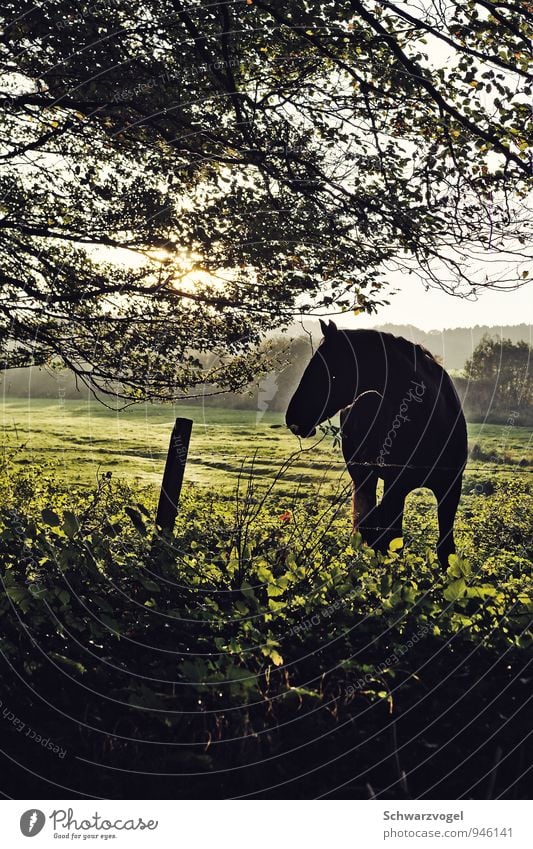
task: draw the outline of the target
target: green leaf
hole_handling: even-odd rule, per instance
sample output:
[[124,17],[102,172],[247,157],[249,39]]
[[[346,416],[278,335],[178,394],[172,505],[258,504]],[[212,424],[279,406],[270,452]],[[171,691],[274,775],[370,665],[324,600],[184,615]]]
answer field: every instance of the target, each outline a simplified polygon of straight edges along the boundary
[[466,584],[464,578],[461,577],[448,585],[445,589],[443,594],[445,599],[449,601],[454,601],[465,596],[467,589]]
[[60,526],[61,522],[60,517],[52,510],[48,508],[44,508],[41,512],[42,519],[45,524],[52,527],[56,527]]
[[129,705],[139,706],[149,708],[160,709],[163,707],[163,703],[160,697],[150,689],[144,685],[140,685],[135,691],[131,692],[127,700]]
[[212,674],[206,662],[201,658],[196,658],[198,659],[184,660],[179,666],[180,673],[184,676],[188,683],[195,684],[203,684],[205,681],[210,679]]
[[112,613],[113,609],[106,599],[100,596],[94,595],[92,597],[93,602],[97,605],[100,610],[110,613]]
[[470,564],[468,560],[460,558],[459,562],[459,566],[462,573],[465,578],[469,578],[472,574],[472,569]]
[[285,587],[280,586],[280,582],[276,582],[268,585],[267,590],[268,598],[272,598],[280,596],[285,592]]
[[120,636],[121,631],[121,627],[119,623],[112,617],[105,613],[101,613],[100,618],[101,622],[110,630]]
[[148,590],[152,592],[160,592],[161,588],[157,583],[150,579],[146,578],[142,576],[139,576],[139,580],[143,587]]
[[254,606],[258,606],[258,600],[251,586],[248,582],[243,582],[240,588],[241,592],[248,601],[253,602]]
[[448,577],[454,577],[459,578],[463,576],[467,578],[473,575],[469,561],[456,554],[450,554],[448,558],[449,566],[447,570]]
[[466,594],[468,598],[478,598],[482,599],[503,597],[496,588],[489,584],[479,585],[480,586],[468,587]]
[[381,582],[381,595],[384,596],[388,595],[390,593],[392,584],[392,577],[390,572],[386,572],[382,577]]
[[6,592],[11,601],[16,604],[25,612],[30,608],[31,595],[26,587],[18,586],[6,587]]
[[74,537],[79,530],[80,526],[78,519],[74,513],[70,511],[66,510],[63,515],[63,525],[62,527],[66,535],[70,538]]
[[448,577],[456,578],[460,578],[463,573],[460,564],[460,560],[457,554],[450,554],[448,558],[449,566],[447,569],[447,573]]
[[362,545],[362,536],[360,532],[355,533],[350,535],[349,542],[349,546],[355,550],[358,550]]
[[244,668],[230,663],[225,665],[221,670],[221,672],[226,682],[236,682],[247,688],[254,687],[257,682],[257,675],[249,670]]
[[126,514],[127,514],[135,528],[142,536],[146,536],[147,530],[145,524],[139,511],[131,507],[127,506],[124,509]]
[[238,572],[240,566],[240,562],[238,549],[235,546],[231,551],[227,566],[227,570],[228,574],[232,577]]
[[50,656],[54,659],[65,665],[70,667],[83,674],[87,671],[85,667],[79,662],[71,659],[67,657],[55,652],[51,652]]
[[403,543],[403,538],[399,537],[398,538],[394,538],[389,544],[389,550],[394,552],[399,550],[403,548],[404,542]]
[[412,604],[416,602],[418,594],[418,588],[410,584],[406,584],[403,589],[402,594],[403,600],[404,600]]

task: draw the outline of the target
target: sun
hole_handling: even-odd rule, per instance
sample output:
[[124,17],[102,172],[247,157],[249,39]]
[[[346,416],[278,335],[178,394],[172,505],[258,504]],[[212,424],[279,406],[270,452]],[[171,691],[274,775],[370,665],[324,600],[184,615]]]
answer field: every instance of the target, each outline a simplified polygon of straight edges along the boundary
[[203,258],[200,254],[184,249],[151,248],[144,250],[140,250],[118,247],[96,246],[90,249],[90,255],[94,262],[114,265],[122,268],[127,271],[140,271],[145,270],[149,273],[168,275],[170,284],[177,290],[186,293],[197,292],[208,287],[212,290],[222,291],[231,280],[232,276],[231,272],[217,269],[212,271],[203,267]]

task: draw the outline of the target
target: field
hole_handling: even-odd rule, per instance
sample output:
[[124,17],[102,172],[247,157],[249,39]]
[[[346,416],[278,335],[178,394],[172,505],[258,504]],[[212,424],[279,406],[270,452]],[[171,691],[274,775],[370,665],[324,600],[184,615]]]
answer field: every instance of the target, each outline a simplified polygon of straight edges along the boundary
[[[123,482],[144,488],[155,498],[159,490],[171,431],[176,416],[189,417],[194,422],[186,472],[185,490],[199,486],[202,490],[228,497],[250,482],[261,491],[273,484],[272,495],[280,511],[292,504],[293,500],[318,495],[339,502],[348,522],[350,484],[339,449],[335,447],[330,436],[300,442],[284,428],[282,414],[219,409],[199,406],[133,406],[121,412],[112,411],[95,402],[83,404],[72,401],[22,400],[10,399],[3,404],[3,443],[15,469],[34,466],[51,473],[68,488],[91,488],[106,471]],[[465,479],[462,506],[469,513],[472,508],[470,495],[491,486],[494,481],[531,479],[531,446],[533,429],[510,425],[470,424],[468,429],[471,458]],[[419,489],[408,497],[406,507],[406,527],[422,542],[428,531],[432,537],[436,534],[436,510],[432,493]]]
[[[159,486],[173,423],[176,416],[189,417],[194,422],[186,475],[187,481],[227,492],[234,489],[244,466],[248,468],[254,457],[254,476],[266,483],[283,467],[283,482],[300,481],[311,486],[326,479],[334,486],[345,473],[340,451],[333,449],[331,438],[324,438],[318,446],[315,439],[300,443],[284,427],[282,414],[219,409],[184,405],[178,407],[134,406],[118,413],[108,410],[97,403],[83,404],[73,401],[63,401],[6,399],[3,405],[2,416],[3,444],[9,452],[17,451],[12,460],[17,465],[46,463],[68,484],[94,486],[97,473],[109,471],[129,482]],[[533,429],[510,425],[469,424],[469,448],[475,447],[471,465],[485,477],[492,468],[500,476],[509,475],[533,462],[531,452]]]
[[[530,685],[531,545],[531,428],[469,425],[471,457],[456,525],[458,554],[444,570],[435,557],[436,511],[430,493],[421,489],[408,496],[404,541],[396,540],[387,555],[372,552],[350,533],[348,479],[329,435],[307,452],[281,425],[280,415],[195,408],[131,408],[119,415],[93,404],[5,401],[3,415],[4,450],[0,480],[0,576],[5,591],[0,598],[1,733],[5,782],[14,798],[97,797],[110,798],[230,798],[527,798],[527,762],[523,741]],[[153,516],[171,428],[176,414],[194,419],[193,436],[174,539],[153,539]],[[36,736],[52,743],[46,750],[34,742]]]
[[[256,474],[266,478],[298,449],[298,442],[282,425],[282,416],[278,413],[259,414],[259,422],[255,412],[186,406],[174,407],[131,407],[120,413],[110,411],[95,403],[86,406],[69,400],[60,404],[37,400],[26,403],[17,399],[4,402],[3,425],[5,437],[13,447],[17,444],[25,446],[17,455],[17,463],[48,460],[63,478],[71,483],[94,484],[96,471],[111,471],[131,482],[159,485],[175,416],[190,417],[194,423],[187,468],[187,480],[193,483],[229,490],[234,487],[243,463],[251,460],[256,451]],[[337,454],[321,445],[320,456],[294,464],[289,475],[304,475],[309,481],[316,480],[331,464],[337,472],[342,468]]]

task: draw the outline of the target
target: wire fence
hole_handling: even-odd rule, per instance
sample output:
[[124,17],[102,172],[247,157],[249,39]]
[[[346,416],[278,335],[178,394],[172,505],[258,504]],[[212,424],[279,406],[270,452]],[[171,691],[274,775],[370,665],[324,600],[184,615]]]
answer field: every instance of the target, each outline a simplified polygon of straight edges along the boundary
[[[533,474],[533,468],[529,468],[529,461],[525,461],[526,465],[520,465],[520,461],[516,463],[511,463],[501,460],[488,461],[482,466],[471,466],[467,461],[465,466],[442,466],[438,464],[422,465],[407,463],[388,463],[381,461],[344,461],[339,458],[339,463],[344,463],[348,469],[354,466],[374,469],[389,468],[429,471],[448,471],[457,473],[474,472],[492,473]],[[290,456],[289,463],[297,457],[318,447],[327,434],[323,434],[318,441],[308,448],[301,448]]]
[[[441,471],[452,471],[457,473],[474,472],[520,473],[533,474],[533,469],[516,464],[501,463],[476,467],[466,465],[463,470],[459,467],[455,467],[441,466],[437,464],[433,465],[398,464],[356,461],[350,461],[346,464],[348,468],[352,466],[375,468],[394,468],[401,469]],[[499,466],[506,466],[506,468],[499,468]]]

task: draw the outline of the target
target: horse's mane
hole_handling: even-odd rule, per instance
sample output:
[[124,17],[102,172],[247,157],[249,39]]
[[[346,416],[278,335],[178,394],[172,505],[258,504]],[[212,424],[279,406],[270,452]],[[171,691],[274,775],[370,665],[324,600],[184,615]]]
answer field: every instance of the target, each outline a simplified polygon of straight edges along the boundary
[[419,356],[442,368],[441,364],[435,355],[424,346],[422,344],[413,342],[401,336],[396,336],[389,332],[372,329],[339,329],[349,337],[353,335],[362,338],[368,338],[372,335],[379,335],[383,340],[387,348],[391,350],[400,348],[406,356],[415,358]]
[[400,336],[395,336],[390,333],[378,331],[383,336],[389,338],[390,343],[404,349],[405,353],[412,355],[414,350],[417,352],[438,365],[438,361],[433,353],[429,351],[426,347],[419,343],[415,343]]

